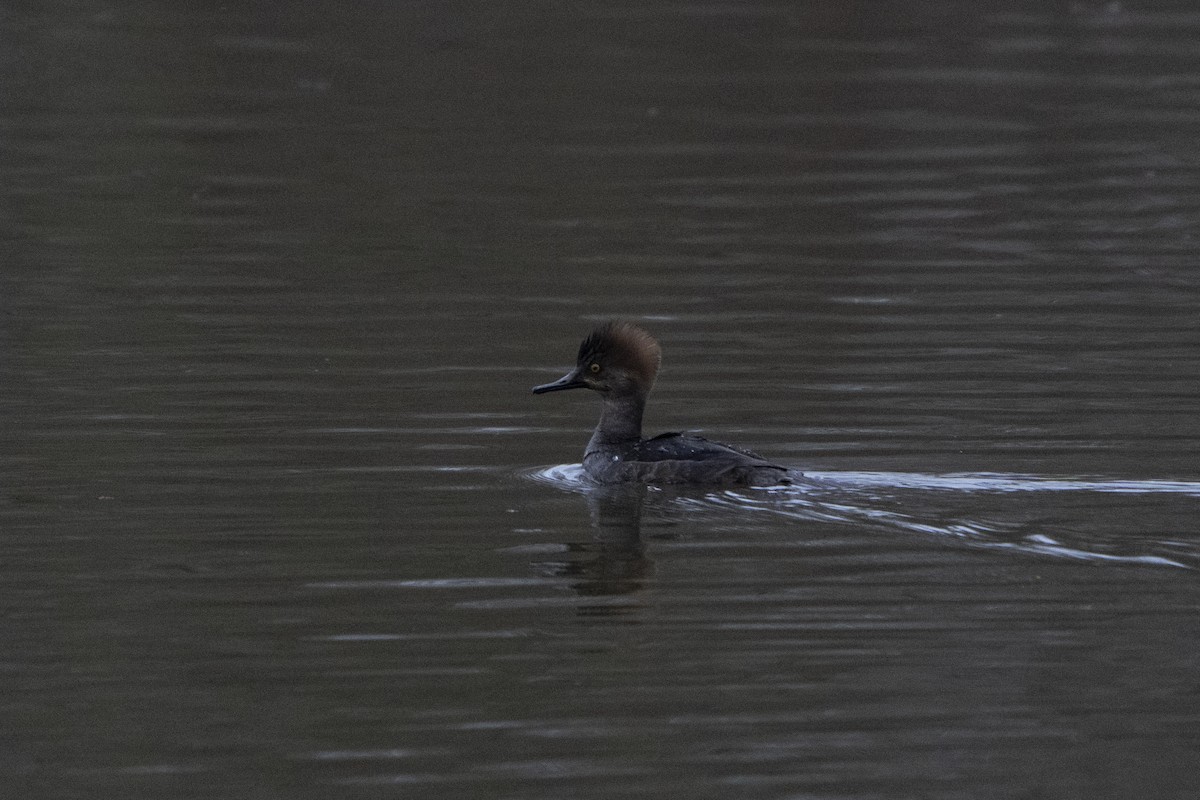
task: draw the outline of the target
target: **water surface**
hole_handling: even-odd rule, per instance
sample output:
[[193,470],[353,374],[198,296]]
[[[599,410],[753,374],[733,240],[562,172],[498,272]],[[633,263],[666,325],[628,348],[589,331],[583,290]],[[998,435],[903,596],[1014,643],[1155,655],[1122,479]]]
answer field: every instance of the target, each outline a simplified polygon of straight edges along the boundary
[[[1195,264],[1200,182],[1194,155],[1200,15],[1165,4],[829,4],[566,4],[396,6],[392,4],[53,6],[3,16],[0,200],[6,210],[0,276],[0,552],[5,720],[0,782],[27,797],[665,797],[1193,798],[1200,787],[1197,695],[1200,283]],[[606,492],[587,485],[574,470],[598,409],[584,393],[531,398],[528,387],[561,374],[588,328],[614,315],[639,320],[662,340],[666,360],[646,419],[651,431],[697,429],[805,470],[816,486],[793,492]]]

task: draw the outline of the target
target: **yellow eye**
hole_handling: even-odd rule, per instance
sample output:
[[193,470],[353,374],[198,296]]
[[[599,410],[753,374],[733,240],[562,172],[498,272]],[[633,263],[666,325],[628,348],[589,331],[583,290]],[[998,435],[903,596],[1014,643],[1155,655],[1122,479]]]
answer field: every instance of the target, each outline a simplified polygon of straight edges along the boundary
[[595,374],[599,373],[601,369],[600,365],[597,363],[592,363],[589,368],[592,373]]

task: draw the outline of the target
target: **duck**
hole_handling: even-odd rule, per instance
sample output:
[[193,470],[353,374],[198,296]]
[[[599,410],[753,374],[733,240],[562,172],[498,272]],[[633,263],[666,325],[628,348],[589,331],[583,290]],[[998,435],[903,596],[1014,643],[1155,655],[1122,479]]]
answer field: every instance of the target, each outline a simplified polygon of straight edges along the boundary
[[647,330],[629,321],[613,320],[597,326],[580,344],[574,368],[558,380],[531,388],[534,395],[576,389],[589,389],[601,395],[602,405],[599,421],[585,449],[582,464],[586,475],[601,485],[631,483],[719,486],[770,486],[793,484],[798,474],[751,451],[707,439],[691,432],[670,432],[643,439],[642,424],[645,407],[661,366],[661,346]]

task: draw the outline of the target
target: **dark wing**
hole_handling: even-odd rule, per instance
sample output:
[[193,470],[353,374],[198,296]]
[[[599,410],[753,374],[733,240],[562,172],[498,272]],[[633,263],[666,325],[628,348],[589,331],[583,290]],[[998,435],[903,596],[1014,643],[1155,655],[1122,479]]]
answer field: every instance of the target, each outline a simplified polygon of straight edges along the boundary
[[757,454],[750,451],[711,441],[697,435],[685,432],[674,432],[662,434],[637,443],[635,460],[651,462],[670,460],[689,461],[712,460],[723,458],[742,463],[755,462],[768,465],[767,461]]

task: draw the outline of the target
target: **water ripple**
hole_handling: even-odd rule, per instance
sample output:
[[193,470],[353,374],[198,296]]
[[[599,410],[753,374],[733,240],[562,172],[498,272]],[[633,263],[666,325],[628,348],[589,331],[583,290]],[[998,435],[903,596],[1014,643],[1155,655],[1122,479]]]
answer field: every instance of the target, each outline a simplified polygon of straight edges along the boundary
[[1192,481],[1108,479],[1097,477],[1049,477],[1025,474],[981,473],[924,474],[920,473],[835,471],[810,472],[804,474],[818,481],[835,483],[858,487],[882,487],[964,492],[1091,492],[1125,494],[1180,494],[1200,498],[1200,482]]
[[[1200,498],[1200,482],[1152,479],[1117,479],[1098,477],[1052,477],[1027,474],[981,473],[934,474],[873,471],[811,471],[798,485],[734,490],[717,490],[673,497],[675,503],[693,508],[719,508],[768,513],[797,520],[861,524],[956,540],[976,547],[1104,564],[1200,569],[1200,543],[1169,538],[1114,542],[1076,533],[1070,539],[1035,526],[1056,524],[1013,521],[984,521],[946,508],[946,495],[961,501],[1021,493],[1114,495],[1130,498],[1159,497]],[[573,492],[588,493],[596,488],[579,464],[550,466],[525,473],[530,479]],[[1099,509],[1095,523],[1099,525],[1104,509]],[[1089,526],[1086,518],[1072,526]],[[890,506],[903,505],[903,512]]]

